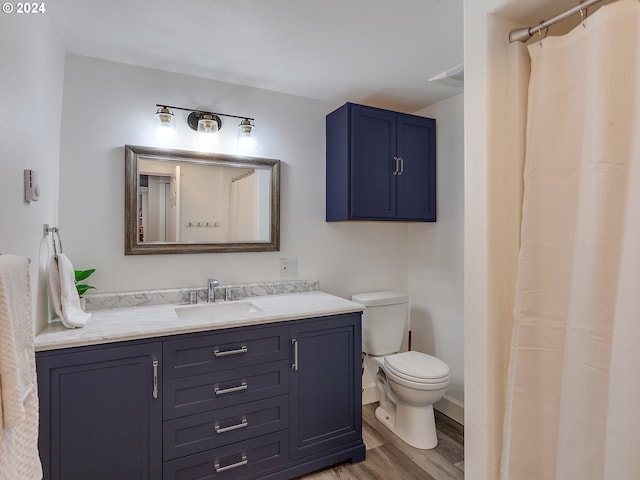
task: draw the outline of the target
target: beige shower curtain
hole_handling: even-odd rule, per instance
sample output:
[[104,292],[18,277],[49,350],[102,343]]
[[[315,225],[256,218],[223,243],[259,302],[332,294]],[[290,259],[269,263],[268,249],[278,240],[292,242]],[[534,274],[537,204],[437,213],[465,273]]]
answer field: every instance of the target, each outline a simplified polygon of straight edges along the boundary
[[229,221],[228,240],[237,242],[257,240],[257,220],[256,177],[255,171],[252,170],[231,180],[229,210]]
[[[640,1],[621,0],[603,7],[567,35],[530,44],[531,74],[529,81],[522,221],[504,429],[502,471],[503,480],[640,480]],[[509,46],[515,51],[523,46]]]

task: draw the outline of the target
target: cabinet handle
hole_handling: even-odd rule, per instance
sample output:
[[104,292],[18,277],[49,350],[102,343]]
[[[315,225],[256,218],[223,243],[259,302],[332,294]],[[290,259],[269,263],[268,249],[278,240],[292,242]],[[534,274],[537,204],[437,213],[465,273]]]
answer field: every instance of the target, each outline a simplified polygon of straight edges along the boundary
[[214,465],[216,473],[218,473],[233,469],[242,466],[249,464],[246,455],[242,455],[242,460],[239,462],[222,467],[221,468],[219,462]]
[[153,390],[152,394],[154,399],[158,399],[158,367],[159,363],[157,360],[152,362],[153,370]]
[[220,389],[217,385],[214,389],[214,393],[217,395],[221,395],[238,391],[247,390],[248,387],[246,382],[244,380],[239,386],[227,388],[225,389]]
[[396,156],[393,157],[395,164],[395,169],[393,173],[394,177],[395,176],[399,174],[400,163],[399,162],[400,157]]
[[222,427],[222,429],[219,425],[215,425],[214,429],[217,434],[223,433],[244,428],[248,426],[248,422],[246,418],[243,418],[241,423],[234,425],[226,427]]
[[399,162],[399,170],[398,175],[402,175],[404,171],[404,161],[403,157],[397,157]]
[[293,346],[294,350],[294,361],[290,368],[295,371],[299,370],[298,361],[298,342],[296,339],[292,339],[291,342]]
[[242,345],[241,348],[233,350],[221,351],[217,349],[214,350],[214,356],[219,357],[220,357],[239,354],[246,353],[248,352],[248,349],[246,345]]

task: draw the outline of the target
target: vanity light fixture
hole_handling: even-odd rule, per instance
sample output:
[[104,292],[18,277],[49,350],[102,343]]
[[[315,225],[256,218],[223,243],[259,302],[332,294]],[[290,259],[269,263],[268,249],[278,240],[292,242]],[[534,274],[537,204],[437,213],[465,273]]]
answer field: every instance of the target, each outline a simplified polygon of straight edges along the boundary
[[[221,116],[241,119],[239,127],[237,148],[242,151],[251,151],[255,150],[256,144],[254,129],[253,118],[245,116],[239,116],[235,115],[198,110],[159,104],[155,104],[158,109],[156,113],[156,117],[159,121],[159,130],[172,126],[175,133],[175,125],[173,112],[170,110],[181,110],[190,112],[187,118],[187,123],[190,128],[203,134],[208,138],[217,140],[218,132],[222,127],[222,121]],[[159,132],[159,137],[163,138]]]
[[176,135],[175,120],[173,112],[168,107],[157,105],[159,107],[155,115],[157,127],[157,140],[164,141],[172,140]]

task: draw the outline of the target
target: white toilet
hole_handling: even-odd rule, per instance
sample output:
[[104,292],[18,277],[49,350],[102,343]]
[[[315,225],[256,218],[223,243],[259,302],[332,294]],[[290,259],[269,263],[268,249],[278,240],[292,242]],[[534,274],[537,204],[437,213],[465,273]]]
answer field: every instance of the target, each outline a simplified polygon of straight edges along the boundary
[[449,368],[446,363],[432,356],[414,351],[399,353],[407,324],[408,314],[408,295],[386,291],[359,294],[352,296],[353,301],[365,306],[362,324],[363,351],[366,355],[365,360],[376,374],[376,386],[380,405],[375,412],[377,418],[401,439],[410,445],[420,449],[430,449],[436,447],[437,443],[433,405],[443,397],[449,381]]

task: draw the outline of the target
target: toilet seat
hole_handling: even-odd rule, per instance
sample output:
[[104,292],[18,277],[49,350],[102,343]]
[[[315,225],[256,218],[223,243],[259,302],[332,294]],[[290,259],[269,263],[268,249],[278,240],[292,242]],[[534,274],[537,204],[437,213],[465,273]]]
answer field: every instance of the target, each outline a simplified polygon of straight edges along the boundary
[[449,368],[446,363],[435,357],[419,352],[411,351],[385,356],[384,359],[385,370],[390,374],[409,383],[425,385],[439,385],[449,381]]

